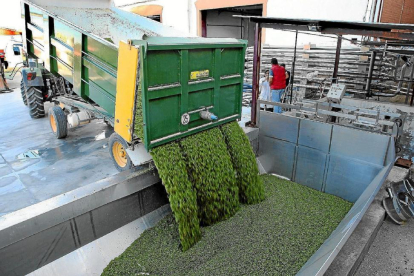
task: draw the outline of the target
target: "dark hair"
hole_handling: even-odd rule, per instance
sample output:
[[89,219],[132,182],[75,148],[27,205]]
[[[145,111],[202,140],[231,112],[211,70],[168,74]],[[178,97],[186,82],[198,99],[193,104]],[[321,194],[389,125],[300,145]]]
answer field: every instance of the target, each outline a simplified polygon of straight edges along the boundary
[[287,66],[283,63],[281,64],[280,65],[280,66],[285,68]]
[[268,69],[266,69],[264,73],[265,73],[269,72],[270,74],[270,70]]
[[276,58],[272,58],[271,60],[271,64],[274,65],[278,65],[278,60]]

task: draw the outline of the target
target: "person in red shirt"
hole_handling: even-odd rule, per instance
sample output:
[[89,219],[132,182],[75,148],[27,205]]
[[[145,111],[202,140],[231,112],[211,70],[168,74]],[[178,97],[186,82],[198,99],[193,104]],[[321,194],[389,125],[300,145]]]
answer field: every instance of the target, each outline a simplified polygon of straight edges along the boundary
[[[269,82],[271,91],[272,99],[273,102],[281,102],[281,99],[286,87],[286,73],[285,68],[284,68],[278,64],[278,62],[276,58],[272,58],[271,62],[272,66],[270,73]],[[282,113],[282,108],[278,106],[274,106],[274,113]]]

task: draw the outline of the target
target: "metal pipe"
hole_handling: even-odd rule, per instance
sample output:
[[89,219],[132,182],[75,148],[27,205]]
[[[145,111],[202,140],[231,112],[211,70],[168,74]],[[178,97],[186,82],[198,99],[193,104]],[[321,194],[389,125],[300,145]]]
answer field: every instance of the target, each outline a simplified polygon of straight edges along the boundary
[[296,29],[295,44],[294,53],[292,67],[292,71],[290,75],[291,80],[290,81],[290,104],[292,104],[293,92],[293,85],[295,73],[296,56],[297,50],[297,44],[298,36],[298,32]]
[[338,70],[340,57],[342,42],[342,35],[338,35],[336,51],[335,55],[334,72],[333,70],[332,82],[337,81]]
[[377,4],[378,0],[373,0],[371,4],[370,17],[369,22],[374,22],[374,20],[376,9]]
[[397,74],[398,64],[399,59],[398,57],[395,61],[395,68],[393,76],[394,74],[394,78],[397,78]]
[[[407,91],[408,93],[406,94],[405,103],[406,104],[408,104],[409,94],[410,89],[411,91],[413,76],[414,78],[414,66],[412,66],[408,84]],[[410,60],[414,60],[412,55]]]
[[[342,42],[342,35],[338,35],[337,44],[336,50],[335,57],[334,69],[332,77],[332,83],[338,83],[338,78],[337,80],[338,75],[338,71],[340,58]],[[330,122],[335,123],[337,118],[336,116],[330,116]],[[333,107],[331,110],[329,107],[329,110],[336,112],[340,111],[342,109]]]
[[[383,4],[384,0],[380,0],[380,4],[378,6],[378,10],[377,8],[378,14],[376,11],[376,21],[374,22],[381,22],[382,18]],[[377,39],[379,40],[378,37]]]
[[253,71],[253,79],[252,98],[251,119],[251,123],[254,127],[256,124],[256,117],[257,113],[255,108],[257,103],[258,93],[259,87],[260,69],[260,65],[261,43],[261,38],[262,28],[261,28],[259,23],[256,23],[255,28],[255,39],[254,50]]
[[[406,68],[410,66],[409,61],[402,66],[401,74],[400,79],[400,80],[398,84],[397,90],[396,92],[391,94],[387,93],[372,93],[372,95],[377,96],[388,97],[392,97],[396,95],[400,94],[401,88],[404,81],[403,76],[404,78],[405,74]],[[406,92],[409,93],[409,91]]]
[[367,97],[371,97],[371,85],[374,68],[375,65],[376,51],[372,51],[371,53],[371,57],[369,70],[368,77],[366,85],[366,95]]
[[402,67],[401,73],[400,80],[398,83],[397,91],[396,95],[397,94],[400,92],[402,85],[404,81],[403,77],[404,79],[406,68],[409,66],[406,62]]
[[[413,106],[414,96],[414,87],[413,85],[412,98],[411,96],[410,106]],[[407,95],[409,92],[410,91],[407,91]]]

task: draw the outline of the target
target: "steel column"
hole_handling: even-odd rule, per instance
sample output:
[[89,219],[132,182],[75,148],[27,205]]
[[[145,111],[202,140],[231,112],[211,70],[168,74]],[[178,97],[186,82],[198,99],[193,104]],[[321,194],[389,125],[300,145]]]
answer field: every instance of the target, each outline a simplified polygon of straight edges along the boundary
[[[413,90],[411,99],[410,104],[410,106],[413,106],[414,96],[414,87],[413,85]],[[410,91],[407,91],[407,95],[409,92]]]
[[[410,91],[412,86],[412,82],[414,77],[414,66],[412,65],[411,64],[412,69],[411,67],[411,72],[410,74],[408,86],[405,100],[405,104],[408,104]],[[411,56],[410,58],[410,62],[413,61],[414,61],[414,56]],[[404,77],[403,75],[402,78]]]
[[207,16],[207,11],[201,11],[201,15],[202,31],[202,35],[200,36],[204,37],[207,37],[207,22],[206,24]]
[[366,87],[366,95],[367,97],[371,97],[371,83],[374,69],[376,56],[376,52],[374,51],[371,52],[371,57],[369,70],[367,82]]
[[333,75],[332,80],[332,82],[337,82],[338,68],[339,66],[340,54],[342,42],[342,35],[338,35],[336,51],[334,67]]
[[[342,35],[338,35],[337,44],[336,50],[335,57],[334,69],[331,83],[338,83],[338,78],[337,80],[338,75],[338,71],[340,58],[340,55],[342,43]],[[336,117],[334,116],[330,116],[330,122],[335,123],[336,121]],[[333,107],[331,110],[335,112],[339,111],[342,109]],[[322,92],[323,94],[323,91]]]
[[261,45],[262,29],[259,23],[256,23],[255,28],[255,41],[254,48],[253,71],[252,95],[251,116],[251,125],[254,126],[256,125],[257,110],[256,109],[258,95],[259,85],[260,71],[261,49]]
[[293,55],[292,71],[290,77],[290,104],[292,104],[293,90],[293,85],[295,73],[295,67],[297,51],[297,44],[298,36],[298,32],[296,29],[295,41],[294,56]]

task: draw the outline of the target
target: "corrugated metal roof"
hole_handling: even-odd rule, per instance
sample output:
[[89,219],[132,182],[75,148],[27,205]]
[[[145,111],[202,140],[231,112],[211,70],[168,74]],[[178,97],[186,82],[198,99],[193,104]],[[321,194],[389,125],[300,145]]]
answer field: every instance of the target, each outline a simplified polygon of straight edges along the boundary
[[397,30],[409,30],[414,31],[414,24],[402,24],[380,23],[359,22],[343,21],[331,21],[327,20],[307,19],[281,18],[270,17],[256,16],[234,16],[236,17],[247,18],[252,22],[264,24],[270,24],[287,25],[285,29],[289,29],[289,25],[294,26],[305,26],[314,25],[319,26],[322,28],[340,28],[356,30],[386,31]]
[[388,39],[405,40],[414,41],[414,24],[401,24],[379,23],[360,22],[338,21],[307,19],[280,18],[256,16],[234,16],[236,17],[248,19],[252,22],[257,23],[264,28],[271,28],[283,30],[292,30],[305,31],[318,32],[326,34],[351,35],[357,35],[375,37]]

